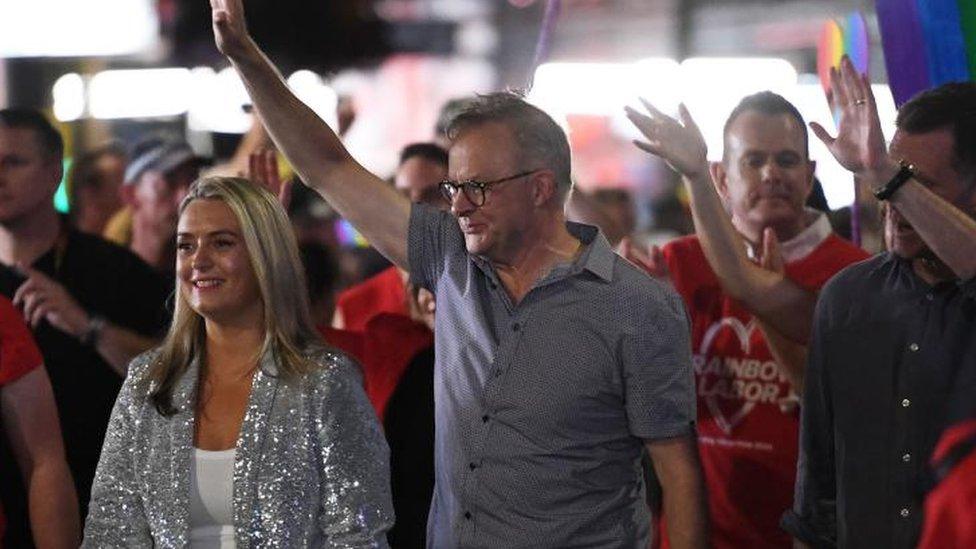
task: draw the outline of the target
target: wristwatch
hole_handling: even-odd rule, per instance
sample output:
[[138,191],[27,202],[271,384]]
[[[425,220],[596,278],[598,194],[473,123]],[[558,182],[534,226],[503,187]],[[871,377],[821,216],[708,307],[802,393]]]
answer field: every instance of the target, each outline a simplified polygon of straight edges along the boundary
[[886,184],[874,190],[874,195],[879,201],[887,200],[902,186],[910,179],[916,175],[916,167],[912,164],[901,160],[899,163],[900,169]]
[[106,324],[106,320],[101,316],[92,314],[94,315],[90,315],[88,324],[85,330],[79,338],[80,342],[84,345],[92,347],[96,345]]

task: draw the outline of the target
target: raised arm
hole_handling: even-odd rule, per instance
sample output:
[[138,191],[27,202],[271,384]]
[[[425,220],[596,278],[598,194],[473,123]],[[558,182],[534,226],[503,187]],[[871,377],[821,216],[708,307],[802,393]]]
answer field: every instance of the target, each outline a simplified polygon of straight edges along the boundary
[[[867,75],[859,75],[849,59],[845,56],[838,71],[833,71],[831,81],[833,100],[841,112],[837,137],[831,137],[823,127],[815,123],[810,124],[813,131],[825,144],[840,164],[857,175],[857,180],[873,189],[880,187],[892,179],[901,167],[887,154],[875,100]],[[967,280],[976,277],[976,221],[954,205],[930,190],[915,177],[908,181],[890,198],[890,202],[909,223],[929,247],[960,279]]]
[[275,143],[305,182],[319,193],[343,216],[347,219],[386,257],[402,268],[407,269],[406,253],[410,203],[384,181],[369,172],[351,157],[334,131],[291,92],[276,69],[247,32],[241,0],[211,0],[213,27],[217,47],[231,62],[243,81],[257,112]]
[[808,341],[816,296],[791,281],[782,274],[764,269],[749,259],[743,239],[736,231],[711,179],[706,156],[706,146],[700,131],[684,106],[680,107],[681,122],[662,113],[647,101],[642,100],[649,114],[643,114],[627,106],[627,115],[647,140],[633,142],[642,150],[661,157],[680,174],[689,193],[696,232],[706,257],[726,293],[743,304],[751,313],[789,339],[803,343]]

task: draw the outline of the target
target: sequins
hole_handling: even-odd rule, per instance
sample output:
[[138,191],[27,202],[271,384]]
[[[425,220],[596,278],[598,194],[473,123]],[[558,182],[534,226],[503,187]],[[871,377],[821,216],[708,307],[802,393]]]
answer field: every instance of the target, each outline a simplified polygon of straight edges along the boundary
[[[288,381],[278,376],[273,357],[266,355],[256,376],[238,442],[234,470],[233,502],[236,544],[238,548],[323,546],[386,547],[385,532],[394,524],[389,484],[389,452],[375,415],[363,391],[357,366],[343,355],[321,349],[307,355],[321,367],[300,378]],[[180,412],[168,419],[156,413],[140,383],[155,355],[149,352],[134,360],[114,408],[92,492],[92,505],[86,525],[84,547],[186,547],[188,538],[189,456],[192,451],[193,411],[197,367],[188,369],[174,391],[174,403]]]

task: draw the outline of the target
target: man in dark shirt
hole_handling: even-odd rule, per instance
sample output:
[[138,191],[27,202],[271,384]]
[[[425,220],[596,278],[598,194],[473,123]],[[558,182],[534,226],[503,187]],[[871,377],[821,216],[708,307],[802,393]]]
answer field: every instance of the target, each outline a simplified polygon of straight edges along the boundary
[[[75,231],[54,209],[52,198],[61,178],[63,146],[60,135],[41,114],[31,110],[0,109],[0,292],[13,300],[22,310],[42,351],[60,417],[68,463],[75,481],[83,519],[86,513],[91,484],[111,410],[128,362],[134,356],[150,347],[167,323],[165,301],[169,292],[167,282],[131,252],[92,236]],[[25,497],[8,448],[0,447],[0,493],[11,524],[6,538],[9,546],[25,545]]]
[[802,407],[801,447],[794,507],[782,523],[797,539],[812,546],[913,548],[919,537],[926,463],[942,430],[954,421],[948,405],[953,385],[971,377],[976,369],[976,187],[976,83],[948,84],[918,95],[900,108],[890,152],[886,153],[875,104],[868,81],[845,59],[833,83],[833,97],[841,112],[838,138],[832,138],[817,124],[813,128],[837,159],[886,202],[885,231],[890,251],[846,269],[825,287],[818,302]]

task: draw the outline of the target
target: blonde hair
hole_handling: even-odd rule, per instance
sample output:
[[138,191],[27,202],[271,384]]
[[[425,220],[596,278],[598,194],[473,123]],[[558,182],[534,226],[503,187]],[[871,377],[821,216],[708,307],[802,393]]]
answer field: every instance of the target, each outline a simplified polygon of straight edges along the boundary
[[[237,218],[259,289],[264,309],[265,336],[259,357],[270,351],[276,355],[281,377],[292,378],[309,372],[316,365],[304,358],[304,352],[310,346],[324,345],[312,322],[307,296],[305,276],[294,233],[284,210],[274,195],[246,179],[231,177],[205,177],[194,183],[180,206],[180,216],[184,213],[189,204],[196,200],[220,200],[228,206]],[[150,398],[158,411],[167,416],[177,413],[171,399],[176,382],[188,368],[195,357],[202,357],[205,343],[204,319],[191,308],[180,290],[180,281],[177,276],[174,314],[171,326],[149,371],[147,382],[152,383]]]

